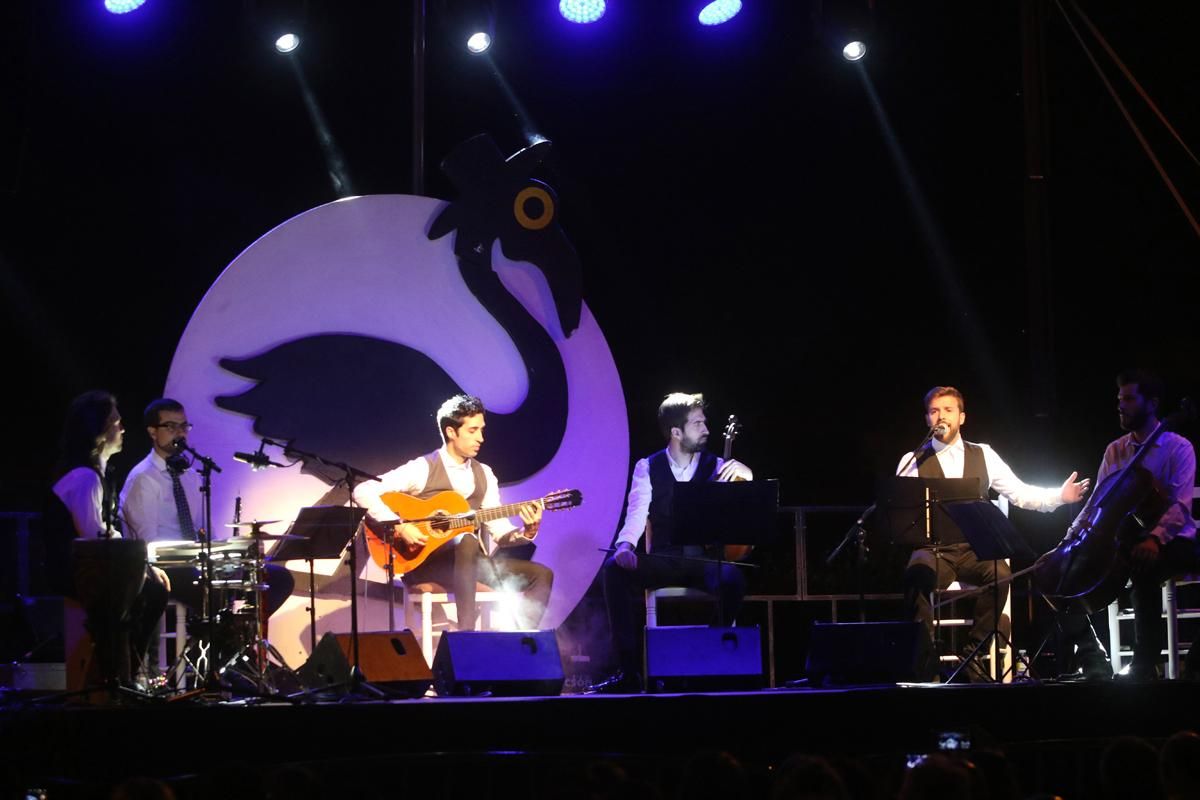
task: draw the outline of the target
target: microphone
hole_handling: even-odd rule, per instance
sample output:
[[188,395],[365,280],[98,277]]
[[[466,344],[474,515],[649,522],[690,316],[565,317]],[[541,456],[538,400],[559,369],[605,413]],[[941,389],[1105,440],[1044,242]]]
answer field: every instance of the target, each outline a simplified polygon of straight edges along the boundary
[[251,453],[239,452],[235,452],[233,456],[235,460],[250,465],[254,470],[263,469],[272,466],[280,466],[273,463],[268,456],[261,452]]
[[171,444],[171,448],[176,451],[165,460],[167,466],[170,471],[179,474],[186,472],[190,465],[189,461],[184,454],[188,450],[186,439],[182,437],[174,440]]
[[[180,437],[172,442],[172,446],[177,452],[171,459],[177,459],[184,460],[184,453],[191,455],[194,460],[202,463],[205,469],[217,472],[222,472],[221,468],[215,464],[212,459],[199,453],[189,445],[185,437]],[[185,462],[184,469],[191,465]]]
[[932,436],[939,436],[943,435],[948,432],[949,428],[947,424],[943,422],[939,422],[932,430]]
[[283,468],[285,465],[274,462],[263,452],[267,442],[265,439],[260,442],[260,447],[256,453],[235,452],[233,456],[235,460],[250,465],[253,470],[258,470],[272,467]]

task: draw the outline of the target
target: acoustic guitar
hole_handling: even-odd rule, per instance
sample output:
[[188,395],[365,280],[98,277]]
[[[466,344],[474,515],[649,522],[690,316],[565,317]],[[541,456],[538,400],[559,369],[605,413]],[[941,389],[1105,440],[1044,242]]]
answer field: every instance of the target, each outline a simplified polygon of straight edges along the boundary
[[[390,560],[388,543],[369,527],[365,529],[367,546],[374,563],[385,569],[391,559],[395,575],[407,574],[422,564],[436,550],[460,534],[476,532],[485,522],[516,516],[522,506],[539,500],[529,500],[483,509],[471,510],[465,498],[453,491],[444,491],[424,500],[399,492],[388,492],[381,495],[381,501],[400,518],[396,522],[378,523],[389,525],[406,522],[416,525],[428,537],[424,546],[409,546],[393,537]],[[560,511],[582,505],[582,493],[576,489],[554,491],[540,499],[545,511]]]

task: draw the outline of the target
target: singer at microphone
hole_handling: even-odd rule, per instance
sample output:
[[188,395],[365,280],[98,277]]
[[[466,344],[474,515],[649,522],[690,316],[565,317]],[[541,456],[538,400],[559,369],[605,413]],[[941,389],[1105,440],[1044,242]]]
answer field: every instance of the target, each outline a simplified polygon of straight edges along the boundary
[[[1024,484],[989,445],[964,441],[960,431],[967,420],[962,393],[952,386],[936,386],[925,395],[923,408],[929,432],[921,446],[901,458],[897,470],[900,477],[977,479],[981,500],[988,500],[990,491],[1003,496],[1013,505],[1028,510],[1050,512],[1064,504],[1081,502],[1091,483],[1087,478],[1076,482],[1077,473],[1072,473],[1060,487],[1043,488]],[[910,618],[923,622],[929,637],[933,636],[933,612],[928,599],[935,589],[943,592],[955,579],[979,586],[1008,578],[1011,573],[1005,561],[980,561],[959,530],[951,525],[945,527],[936,551],[932,546],[916,548],[913,552],[903,577],[906,608]],[[969,652],[996,628],[1006,642],[1009,634],[1009,619],[1005,616],[996,617],[1008,591],[1006,586],[999,594],[999,607],[991,591],[977,596],[972,629],[965,650]],[[982,676],[975,668],[967,672],[974,677]]]

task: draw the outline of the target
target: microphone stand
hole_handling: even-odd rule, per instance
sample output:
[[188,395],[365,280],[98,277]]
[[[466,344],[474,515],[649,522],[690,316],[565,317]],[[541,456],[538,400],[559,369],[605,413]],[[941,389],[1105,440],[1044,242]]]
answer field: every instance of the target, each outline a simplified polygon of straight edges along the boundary
[[[213,647],[215,628],[211,594],[212,590],[212,560],[211,555],[212,533],[212,473],[222,471],[213,459],[199,453],[190,446],[184,438],[175,441],[175,449],[190,454],[194,461],[200,463],[203,527],[196,533],[200,547],[202,604],[201,609],[202,628],[209,637],[209,648]],[[217,673],[212,658],[204,657],[204,675],[200,678],[207,689],[216,689],[218,685]]]
[[[357,552],[359,535],[365,525],[361,521],[350,539],[351,608],[351,641],[352,661],[345,687],[349,695],[358,695],[364,693],[380,698],[388,696],[384,691],[366,681],[359,667],[360,660],[357,598],[358,594],[358,567]],[[335,485],[345,485],[349,494],[349,507],[355,507],[354,490],[360,482],[381,481],[380,477],[358,469],[346,463],[329,461],[314,453],[302,451],[288,445],[264,438],[263,444],[282,448],[286,456],[293,456],[314,461],[325,466],[342,470],[343,476]],[[394,591],[389,584],[388,591]]]
[[944,431],[939,430],[942,426],[940,424],[931,427],[919,445],[910,452],[909,457],[896,472],[896,476],[903,476],[917,456],[924,448],[933,439],[935,435]]
[[[937,650],[937,636],[940,629],[940,577],[939,542],[932,542],[932,523],[931,516],[932,506],[936,499],[930,497],[929,489],[925,491],[925,531],[926,541],[933,552],[934,568],[934,587],[935,601],[932,605],[933,621],[933,643],[936,654]],[[939,423],[930,428],[920,444],[910,453],[909,457],[897,471],[896,476],[904,476],[919,454],[932,440],[935,435],[945,434],[944,423]],[[940,672],[940,659],[938,668]]]
[[847,532],[841,542],[825,560],[826,566],[830,566],[837,558],[843,549],[853,542],[857,551],[855,561],[855,581],[860,601],[859,608],[860,622],[865,622],[865,593],[862,577],[862,573],[869,549],[866,544],[864,522],[877,508],[878,503],[871,503],[863,512]]

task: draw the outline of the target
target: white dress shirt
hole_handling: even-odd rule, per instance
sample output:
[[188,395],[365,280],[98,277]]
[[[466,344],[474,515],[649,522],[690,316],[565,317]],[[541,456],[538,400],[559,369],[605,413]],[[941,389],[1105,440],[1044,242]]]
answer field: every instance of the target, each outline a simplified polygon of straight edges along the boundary
[[[1014,505],[1023,509],[1050,513],[1062,505],[1061,488],[1044,488],[1029,485],[1021,481],[988,444],[973,443],[982,449],[991,489],[1006,498]],[[962,478],[965,464],[965,449],[962,437],[958,435],[952,443],[944,444],[936,439],[931,441],[935,455],[946,478]],[[918,477],[918,467],[910,452],[903,456],[897,466],[897,475],[904,477]]]
[[[99,474],[91,467],[76,467],[62,476],[53,486],[53,492],[64,503],[72,518],[76,532],[79,537],[98,537],[103,533],[105,526],[101,511],[103,500],[103,485]],[[114,531],[114,536],[120,536],[118,532]]]
[[[382,522],[398,520],[397,515],[381,501],[381,495],[388,492],[399,492],[407,494],[417,494],[425,490],[429,477],[429,462],[425,456],[419,456],[380,476],[382,480],[363,482],[355,490],[355,501],[367,510],[371,517]],[[464,498],[469,498],[476,489],[471,458],[457,464],[443,446],[438,452],[453,490]],[[514,541],[514,533],[519,529],[507,519],[499,519],[485,523],[492,553],[498,545]],[[478,462],[487,481],[480,508],[489,508],[501,505],[497,479],[489,465]]]
[[[1163,491],[1174,501],[1149,533],[1164,544],[1176,537],[1195,539],[1196,527],[1191,513],[1195,478],[1195,452],[1190,440],[1171,432],[1164,432],[1147,453],[1141,465],[1151,473]],[[1108,444],[1097,475],[1095,491],[1101,491],[1103,481],[1129,463],[1140,448],[1130,433]]]
[[[152,451],[130,471],[121,492],[119,505],[127,537],[150,541],[177,541],[185,538],[179,522],[171,476],[164,459],[156,451]],[[200,476],[190,468],[179,476],[186,495],[194,531],[200,531],[203,526],[203,508],[200,489]]]

